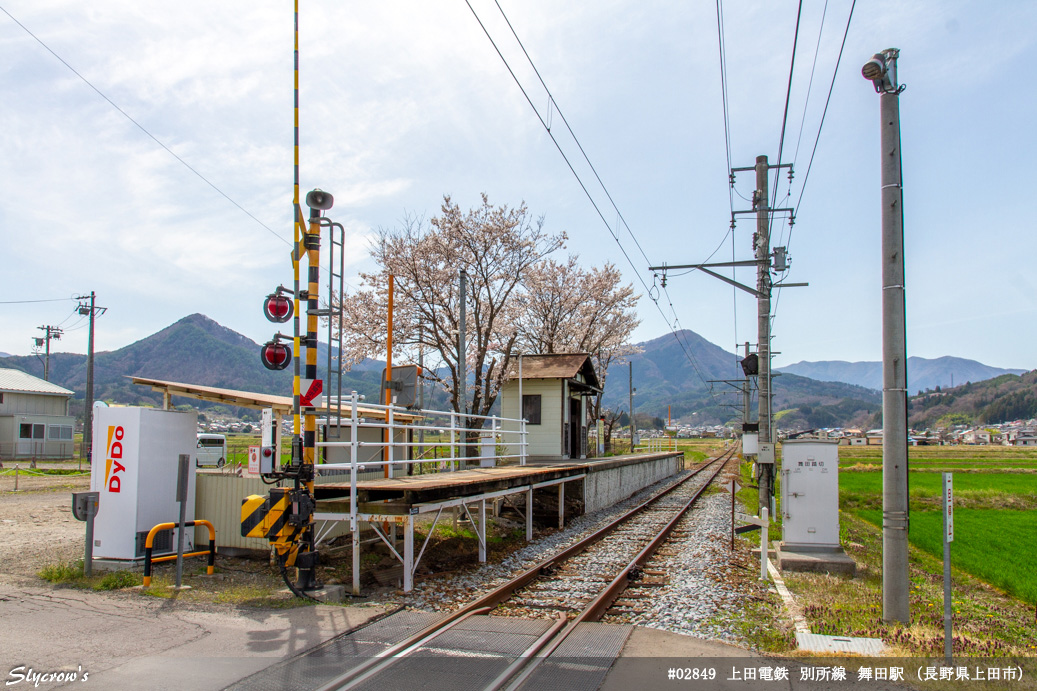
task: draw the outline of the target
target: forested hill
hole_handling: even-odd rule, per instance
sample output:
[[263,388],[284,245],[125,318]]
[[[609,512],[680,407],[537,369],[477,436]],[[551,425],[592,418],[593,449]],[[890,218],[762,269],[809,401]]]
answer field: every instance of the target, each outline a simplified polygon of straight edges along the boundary
[[[201,314],[192,314],[141,340],[114,351],[96,353],[95,359],[95,398],[123,404],[161,403],[161,396],[149,388],[133,385],[127,377],[137,376],[254,392],[292,395],[292,368],[277,372],[264,369],[259,356],[261,345]],[[52,352],[50,359],[50,381],[75,391],[80,405],[85,395],[86,355]],[[354,389],[363,394],[377,397],[380,370],[360,367],[342,377],[345,392]],[[0,359],[0,367],[18,369],[43,378],[43,364],[36,356],[17,356]],[[325,350],[318,355],[318,376],[323,377],[327,355]]]
[[910,425],[915,428],[922,428],[958,424],[993,424],[1037,417],[1037,370],[1020,375],[1007,374],[988,380],[945,389],[938,388],[934,391],[911,397],[909,404]]

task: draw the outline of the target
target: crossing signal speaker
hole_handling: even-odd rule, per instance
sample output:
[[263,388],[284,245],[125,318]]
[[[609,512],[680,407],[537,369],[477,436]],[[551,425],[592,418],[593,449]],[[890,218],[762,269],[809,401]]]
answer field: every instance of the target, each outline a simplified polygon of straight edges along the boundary
[[333,195],[317,188],[306,194],[306,203],[308,207],[314,210],[327,210],[333,207]]
[[267,369],[276,371],[283,370],[290,364],[292,357],[291,350],[285,345],[277,341],[270,341],[261,346],[261,359],[262,363]]

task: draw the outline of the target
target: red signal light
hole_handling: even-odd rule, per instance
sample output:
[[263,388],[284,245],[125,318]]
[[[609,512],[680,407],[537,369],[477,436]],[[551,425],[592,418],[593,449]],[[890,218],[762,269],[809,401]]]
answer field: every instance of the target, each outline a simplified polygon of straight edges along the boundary
[[262,363],[267,369],[274,370],[283,370],[290,364],[292,357],[291,350],[285,345],[279,342],[270,341],[261,346],[261,359]]
[[264,314],[269,321],[277,323],[282,323],[286,322],[292,318],[294,311],[294,302],[286,296],[281,294],[276,293],[267,296],[264,301]]

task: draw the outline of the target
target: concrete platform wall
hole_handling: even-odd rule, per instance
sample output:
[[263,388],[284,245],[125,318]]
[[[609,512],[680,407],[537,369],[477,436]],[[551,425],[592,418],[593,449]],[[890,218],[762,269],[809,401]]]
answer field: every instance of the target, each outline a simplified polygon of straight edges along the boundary
[[627,462],[619,464],[602,463],[600,468],[590,464],[584,483],[585,513],[590,513],[610,506],[629,497],[648,486],[673,475],[681,469],[683,461],[683,453],[648,460]]

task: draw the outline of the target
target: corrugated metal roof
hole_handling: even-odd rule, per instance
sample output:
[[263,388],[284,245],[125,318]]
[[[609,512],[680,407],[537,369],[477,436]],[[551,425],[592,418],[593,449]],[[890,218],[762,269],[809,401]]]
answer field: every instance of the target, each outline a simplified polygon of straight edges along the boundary
[[0,369],[0,391],[54,395],[72,396],[74,392],[19,370],[11,369]]

